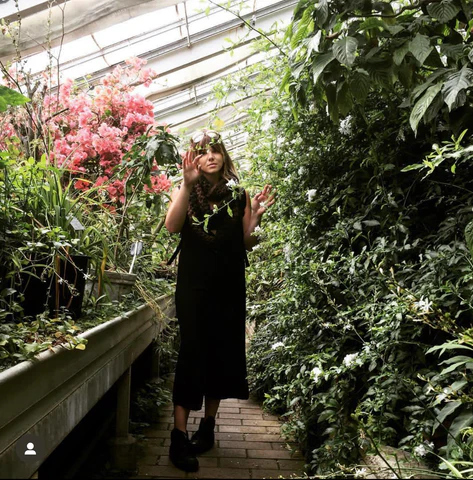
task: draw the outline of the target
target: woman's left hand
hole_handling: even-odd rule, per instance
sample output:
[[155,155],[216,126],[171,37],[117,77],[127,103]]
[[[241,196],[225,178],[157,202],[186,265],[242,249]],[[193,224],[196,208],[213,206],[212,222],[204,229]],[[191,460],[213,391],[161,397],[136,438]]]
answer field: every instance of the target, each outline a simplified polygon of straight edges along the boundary
[[271,196],[272,185],[265,185],[262,191],[254,196],[252,200],[251,207],[253,215],[262,216],[266,212],[267,208],[274,204],[276,195],[274,192]]

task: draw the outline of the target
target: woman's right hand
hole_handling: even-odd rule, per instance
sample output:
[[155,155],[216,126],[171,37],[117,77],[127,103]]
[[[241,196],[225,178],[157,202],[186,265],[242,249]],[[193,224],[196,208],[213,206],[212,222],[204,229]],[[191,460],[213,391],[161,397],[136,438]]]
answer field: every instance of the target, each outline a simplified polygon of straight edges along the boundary
[[183,163],[182,167],[183,173],[183,182],[185,186],[191,187],[196,184],[201,174],[199,161],[202,155],[198,155],[193,159],[194,152],[188,150],[183,156]]

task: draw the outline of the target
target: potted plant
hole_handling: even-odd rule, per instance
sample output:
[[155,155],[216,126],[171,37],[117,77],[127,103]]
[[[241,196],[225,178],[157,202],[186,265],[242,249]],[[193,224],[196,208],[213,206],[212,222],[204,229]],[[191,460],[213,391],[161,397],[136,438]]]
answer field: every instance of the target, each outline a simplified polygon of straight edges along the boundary
[[82,193],[74,195],[71,191],[71,184],[67,180],[68,173],[47,163],[44,155],[37,163],[33,158],[24,159],[18,158],[18,139],[12,138],[9,142],[7,150],[2,152],[2,175],[4,180],[0,188],[0,196],[3,207],[2,211],[5,216],[1,236],[8,247],[1,254],[4,271],[0,286],[10,289],[10,303],[14,303],[15,298],[20,301],[25,315],[34,316],[49,307],[50,313],[57,315],[63,308],[67,308],[75,317],[80,316],[89,256],[83,251],[81,243],[81,231],[85,229],[80,222],[81,212],[85,205],[90,202],[90,195]]

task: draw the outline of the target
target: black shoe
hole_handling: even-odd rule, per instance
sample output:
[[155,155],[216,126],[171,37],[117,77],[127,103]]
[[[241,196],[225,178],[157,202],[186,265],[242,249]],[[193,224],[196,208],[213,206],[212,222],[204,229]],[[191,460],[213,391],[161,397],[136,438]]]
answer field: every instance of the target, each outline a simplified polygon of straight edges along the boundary
[[176,428],[174,428],[171,433],[171,443],[169,451],[169,458],[176,467],[187,472],[193,472],[197,471],[199,467],[199,463],[193,451],[187,434]]
[[199,429],[193,435],[191,439],[191,443],[193,450],[193,452],[197,455],[201,454],[211,449],[214,444],[215,438],[214,432],[215,424],[215,417],[210,416],[206,419],[202,418],[200,422]]

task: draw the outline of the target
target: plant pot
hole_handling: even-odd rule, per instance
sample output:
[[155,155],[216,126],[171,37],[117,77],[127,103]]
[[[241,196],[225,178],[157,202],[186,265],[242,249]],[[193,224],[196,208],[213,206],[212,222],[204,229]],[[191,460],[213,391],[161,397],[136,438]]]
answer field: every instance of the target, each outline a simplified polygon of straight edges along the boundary
[[87,290],[90,291],[93,287],[93,295],[97,298],[103,294],[107,295],[109,301],[120,301],[123,296],[131,292],[136,281],[137,275],[133,274],[111,271],[105,271],[103,281],[103,290],[99,292],[99,286],[97,283],[93,284],[88,282]]
[[71,255],[70,259],[66,260],[60,257],[55,257],[54,273],[54,277],[48,277],[41,279],[46,267],[41,264],[46,262],[38,262],[39,265],[31,267],[30,271],[34,276],[24,273],[20,275],[25,285],[23,292],[25,298],[23,305],[24,314],[30,316],[34,316],[43,312],[47,306],[53,316],[60,314],[65,307],[74,318],[80,318],[85,288],[85,275],[87,272],[89,257],[84,255]]

